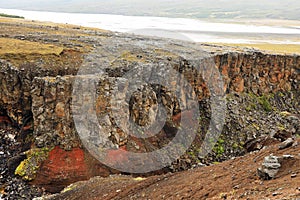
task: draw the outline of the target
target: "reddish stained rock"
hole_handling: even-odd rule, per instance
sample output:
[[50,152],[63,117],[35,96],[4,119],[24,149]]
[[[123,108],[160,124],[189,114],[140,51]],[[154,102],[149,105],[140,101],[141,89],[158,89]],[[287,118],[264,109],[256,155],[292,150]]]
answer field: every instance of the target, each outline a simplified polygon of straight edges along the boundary
[[35,179],[31,184],[38,185],[44,187],[47,191],[55,193],[60,191],[68,185],[78,181],[87,180],[92,177],[96,176],[100,176],[107,177],[111,173],[109,169],[103,165],[89,154],[88,152],[80,148],[74,148],[70,151],[66,151],[57,146],[51,151],[50,151],[48,159],[43,163],[39,170]]
[[118,149],[114,150],[108,150],[106,157],[105,163],[109,163],[113,165],[119,163],[129,162],[128,161],[128,153],[125,146],[123,146]]

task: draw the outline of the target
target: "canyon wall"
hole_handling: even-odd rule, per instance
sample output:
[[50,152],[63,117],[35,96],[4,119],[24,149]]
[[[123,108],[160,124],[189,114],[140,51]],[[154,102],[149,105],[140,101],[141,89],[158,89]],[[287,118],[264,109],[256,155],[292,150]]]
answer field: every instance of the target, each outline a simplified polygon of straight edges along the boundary
[[[180,128],[180,119],[188,119],[191,126],[200,123],[200,129],[196,135],[196,139],[189,151],[166,171],[175,171],[188,168],[195,163],[207,159],[211,161],[218,156],[228,150],[228,154],[239,155],[242,150],[241,145],[254,135],[267,134],[268,130],[247,129],[242,122],[228,122],[228,116],[222,133],[226,139],[223,143],[229,141],[231,147],[235,145],[229,140],[239,140],[238,147],[226,149],[216,149],[209,159],[195,155],[208,128],[211,110],[209,103],[212,88],[214,94],[221,97],[233,95],[250,94],[256,96],[267,96],[271,94],[294,94],[299,96],[300,86],[300,55],[281,55],[249,50],[226,51],[222,53],[208,52],[207,60],[198,60],[192,59],[198,55],[189,51],[190,45],[180,43],[179,52],[164,48],[165,53],[151,50],[152,54],[145,52],[141,56],[135,48],[114,52],[115,57],[110,60],[113,64],[109,67],[104,63],[101,69],[101,73],[84,73],[77,76],[68,72],[58,73],[54,71],[31,67],[27,68],[16,68],[4,60],[0,60],[0,112],[8,116],[19,127],[27,126],[29,122],[33,122],[32,149],[49,149],[49,156],[37,166],[41,168],[33,175],[35,183],[47,186],[49,190],[54,191],[70,183],[97,175],[105,176],[118,172],[101,164],[93,156],[97,158],[95,146],[107,145],[111,148],[102,159],[109,162],[128,162],[126,155],[118,156],[120,151],[126,151],[141,153],[150,152],[161,148],[166,145],[173,139]],[[125,74],[136,66],[147,69],[149,65],[156,66],[148,72],[155,78],[155,74],[161,73],[162,77],[166,74],[166,80],[174,72],[179,73],[187,82],[180,82],[182,89],[175,94],[166,87],[156,84],[139,85],[142,87],[130,88],[126,83],[140,74],[129,77]],[[116,120],[113,112],[129,116],[129,119],[140,126],[150,125],[154,119],[159,120],[158,107],[160,103],[166,109],[166,120],[158,134],[146,139],[140,139],[129,134],[131,130],[122,130],[119,125],[127,123],[127,119]],[[126,105],[119,107],[113,104],[127,95],[128,90],[135,89]],[[197,120],[192,112],[194,98],[199,103],[200,113]],[[81,88],[80,92],[74,93],[74,85],[79,83],[76,87],[81,87],[80,83],[86,85],[90,85],[90,88]],[[79,117],[97,115],[92,121]],[[85,135],[79,135],[77,129],[90,131]],[[239,133],[246,130],[251,132],[247,137],[245,131],[242,138]],[[229,99],[228,105],[232,106],[236,98]],[[84,148],[91,144],[94,153]],[[160,66],[167,66],[174,70],[166,71]],[[124,83],[123,88],[116,88],[119,82]],[[75,127],[74,115],[80,122]],[[223,80],[219,82],[219,77],[216,72],[220,73]],[[80,137],[88,136],[83,142]],[[295,112],[299,105],[290,103],[295,106]],[[92,104],[85,109],[81,110],[84,106]],[[107,42],[108,48],[114,48]],[[174,42],[172,48],[177,48]],[[300,130],[296,127],[295,133]],[[82,111],[88,112],[83,115]],[[147,49],[147,45],[142,48]],[[211,85],[207,84],[211,80]]]

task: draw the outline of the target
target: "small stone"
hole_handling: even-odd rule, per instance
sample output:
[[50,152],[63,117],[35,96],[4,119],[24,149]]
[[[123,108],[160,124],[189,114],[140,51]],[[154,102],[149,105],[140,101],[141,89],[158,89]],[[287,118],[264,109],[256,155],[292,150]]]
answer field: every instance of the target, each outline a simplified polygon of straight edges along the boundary
[[291,178],[296,178],[297,177],[297,173],[296,175],[295,173],[291,175]]
[[278,192],[274,192],[272,195],[272,196],[276,196],[280,194]]
[[11,134],[9,134],[7,135],[10,140],[14,141],[15,137],[15,135]]
[[240,188],[239,185],[237,185],[232,188],[234,189],[239,189]]
[[293,138],[289,138],[283,142],[279,145],[279,149],[281,150],[292,146],[294,142]]
[[2,151],[0,151],[0,155],[4,155],[4,152]]
[[286,159],[294,158],[294,156],[292,155],[283,155],[283,158]]

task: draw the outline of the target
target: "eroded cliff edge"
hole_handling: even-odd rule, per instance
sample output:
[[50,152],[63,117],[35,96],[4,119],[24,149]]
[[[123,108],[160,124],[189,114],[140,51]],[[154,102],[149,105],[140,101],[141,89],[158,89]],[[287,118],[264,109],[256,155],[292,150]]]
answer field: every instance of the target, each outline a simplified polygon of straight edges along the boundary
[[[19,21],[13,23],[9,21],[2,21],[0,25],[4,27],[0,32],[2,44],[0,78],[1,76],[0,105],[1,115],[6,115],[20,130],[18,139],[24,143],[24,148],[20,152],[27,152],[27,158],[21,162],[15,170],[16,173],[35,184],[41,185],[54,192],[75,181],[84,180],[96,175],[107,176],[118,171],[107,167],[96,160],[84,147],[75,128],[73,117],[74,113],[74,98],[83,105],[94,101],[98,121],[94,122],[82,120],[82,126],[88,127],[92,133],[97,131],[95,123],[103,124],[102,140],[110,141],[114,146],[114,150],[107,152],[106,159],[112,162],[128,161],[126,155],[118,158],[119,150],[125,150],[135,152],[149,152],[167,145],[174,137],[180,128],[180,118],[186,117],[195,122],[191,112],[192,106],[189,102],[191,91],[177,91],[183,102],[180,106],[174,94],[164,87],[157,85],[143,85],[135,91],[126,111],[133,121],[142,126],[148,123],[157,116],[150,110],[160,102],[166,109],[168,118],[159,134],[149,139],[139,139],[132,137],[118,126],[113,116],[109,114],[112,109],[111,101],[116,81],[127,82],[136,75],[131,71],[137,68],[149,69],[149,66],[155,66],[154,72],[169,75],[165,70],[159,70],[167,66],[181,74],[192,87],[199,104],[199,115],[196,120],[199,125],[196,138],[187,152],[170,166],[157,172],[185,170],[203,164],[226,160],[231,157],[244,154],[246,150],[260,148],[252,145],[251,141],[262,136],[270,137],[261,143],[280,139],[279,134],[299,135],[299,107],[300,55],[285,55],[249,49],[239,49],[226,47],[205,45],[155,38],[151,38],[86,29],[81,27],[62,25],[45,25],[31,22]],[[205,78],[208,74],[214,80],[217,76],[210,72],[213,67],[222,75],[223,84],[218,94],[225,95],[227,100],[225,124],[221,135],[211,153],[203,158],[199,150],[211,120],[210,91]],[[96,83],[96,95],[87,100],[80,94],[74,94],[73,85],[76,80],[86,81],[91,85]],[[128,87],[124,87],[122,91],[126,94]],[[98,134],[94,134],[95,139],[91,141],[96,142]],[[128,72],[133,77],[127,77]]]

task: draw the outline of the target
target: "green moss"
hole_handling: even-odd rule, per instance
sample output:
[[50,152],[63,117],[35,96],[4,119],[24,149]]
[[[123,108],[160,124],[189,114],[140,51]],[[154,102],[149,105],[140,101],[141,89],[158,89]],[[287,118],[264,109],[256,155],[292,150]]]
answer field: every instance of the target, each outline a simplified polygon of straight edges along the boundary
[[15,171],[15,174],[20,176],[25,180],[30,181],[34,179],[39,168],[43,161],[45,161],[48,157],[48,155],[51,150],[52,149],[46,148],[40,148],[42,149],[36,148],[38,149],[33,149],[29,150],[26,154],[27,155],[27,159],[26,159],[19,164]]
[[217,155],[217,157],[223,156],[222,155],[225,151],[224,145],[225,141],[223,139],[219,139],[215,145],[213,149],[213,150]]
[[193,160],[198,160],[198,158],[196,157],[198,157],[196,152],[194,151],[189,151],[188,154]]
[[270,102],[270,97],[271,99],[274,95],[273,94],[258,96],[252,93],[248,93],[249,98],[250,96],[250,101],[246,108],[244,108],[248,111],[254,110],[257,109],[257,104],[261,105],[263,109],[267,112],[269,112],[273,111],[273,108]]
[[249,111],[257,109],[256,105],[257,104],[251,103],[245,108],[247,112],[248,111],[249,113]]
[[270,112],[272,111],[272,107],[269,101],[269,97],[268,97],[264,95],[259,97],[258,96],[258,101],[262,106],[265,111]]
[[231,146],[235,149],[238,149],[239,147],[240,146],[236,143],[235,143]]
[[24,169],[27,162],[26,161],[22,161],[16,169],[15,172],[15,174],[20,176],[24,177],[26,173],[25,174],[25,170],[22,169]]
[[232,148],[235,150],[240,150],[244,149],[243,145],[244,147],[244,142],[235,142],[232,144]]
[[279,92],[278,95],[280,97],[284,97],[285,95],[281,92]]

